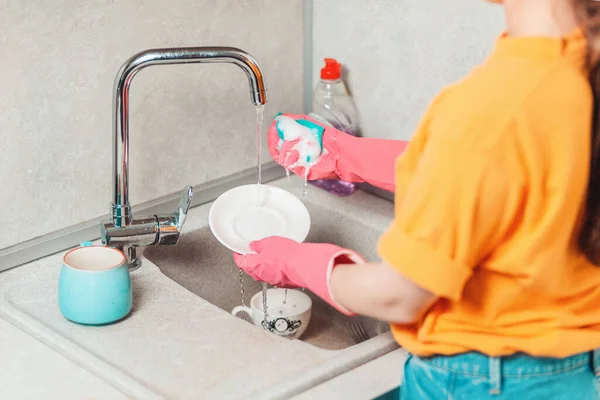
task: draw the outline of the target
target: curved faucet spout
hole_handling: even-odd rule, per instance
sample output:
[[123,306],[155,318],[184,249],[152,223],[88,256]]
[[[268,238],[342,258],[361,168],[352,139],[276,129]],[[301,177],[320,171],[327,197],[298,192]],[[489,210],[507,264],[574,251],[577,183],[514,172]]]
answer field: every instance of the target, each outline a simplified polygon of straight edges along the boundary
[[[246,73],[250,87],[251,101],[255,106],[264,105],[267,101],[267,91],[263,74],[259,65],[254,58],[242,50],[230,47],[191,47],[187,48],[171,48],[146,50],[133,56],[123,64],[118,73],[114,82],[113,99],[113,192],[109,232],[115,233],[114,229],[125,228],[135,224],[129,200],[129,165],[129,94],[131,82],[136,74],[142,69],[152,65],[199,63],[231,63],[237,65]],[[132,238],[132,242],[125,245],[129,246],[142,245]],[[121,243],[127,242],[126,238],[120,236]],[[107,242],[111,240],[110,235],[105,238]],[[161,216],[155,216],[160,222]],[[168,244],[173,244],[171,239]]]
[[136,74],[143,68],[153,65],[199,63],[232,63],[242,68],[248,78],[252,103],[257,106],[267,104],[267,92],[263,73],[257,61],[247,53],[239,49],[230,47],[192,47],[190,48],[177,48],[155,49],[144,51],[133,56],[123,64],[117,75],[114,85],[114,95],[113,158],[113,200],[111,216],[113,224],[118,227],[128,225],[131,221],[131,210],[128,195],[128,170],[129,140],[129,93],[131,82]]

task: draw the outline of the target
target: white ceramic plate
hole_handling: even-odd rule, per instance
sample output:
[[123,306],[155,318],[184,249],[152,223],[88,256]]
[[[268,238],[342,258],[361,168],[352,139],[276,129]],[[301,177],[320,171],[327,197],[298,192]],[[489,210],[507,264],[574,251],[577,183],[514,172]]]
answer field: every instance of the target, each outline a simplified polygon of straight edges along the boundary
[[[250,252],[249,244],[253,241],[272,236],[280,236],[303,242],[310,231],[310,216],[306,207],[296,196],[283,189],[266,185],[260,185],[260,193],[256,184],[236,187],[222,194],[212,205],[209,214],[209,224],[214,236],[225,246],[236,253],[245,254]],[[257,207],[259,198],[261,207]]]

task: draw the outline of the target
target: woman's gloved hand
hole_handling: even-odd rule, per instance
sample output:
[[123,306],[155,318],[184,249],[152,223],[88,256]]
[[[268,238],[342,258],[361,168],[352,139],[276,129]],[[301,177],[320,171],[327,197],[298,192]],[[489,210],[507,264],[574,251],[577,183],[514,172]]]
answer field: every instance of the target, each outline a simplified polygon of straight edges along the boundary
[[[296,121],[307,121],[322,128],[322,146],[324,150],[316,161],[310,166],[307,178],[309,180],[328,179],[340,179],[351,182],[366,182],[383,189],[393,192],[395,187],[394,175],[396,158],[402,154],[409,142],[404,141],[362,138],[358,138],[324,124],[306,115],[290,114],[281,114],[281,116],[291,118]],[[271,156],[279,164],[291,170],[296,174],[302,177],[306,176],[306,168],[298,163],[299,153],[294,148],[300,139],[285,141],[280,146],[282,133],[291,128],[289,124],[278,124],[280,118],[279,114],[273,122],[268,132],[268,145]]]
[[331,244],[311,243],[299,243],[293,240],[281,237],[271,237],[259,241],[251,242],[250,247],[256,254],[241,255],[236,253],[234,259],[237,265],[256,280],[266,282],[277,287],[290,288],[300,287],[309,289],[339,311],[347,315],[354,315],[333,299],[329,285],[331,272],[336,264],[365,263],[364,259],[355,252]]
[[289,169],[301,177],[305,177],[306,173],[306,168],[298,163],[300,155],[295,148],[297,143],[303,139],[299,139],[282,142],[282,135],[295,136],[286,131],[290,129],[290,124],[286,121],[279,122],[281,119],[290,118],[295,121],[308,121],[323,129],[322,140],[322,151],[316,162],[310,166],[307,180],[330,179],[339,179],[339,171],[337,170],[336,159],[338,155],[337,137],[343,142],[343,136],[351,136],[349,135],[316,121],[316,120],[304,115],[281,114],[276,116],[268,132],[268,147],[272,157],[279,164]]

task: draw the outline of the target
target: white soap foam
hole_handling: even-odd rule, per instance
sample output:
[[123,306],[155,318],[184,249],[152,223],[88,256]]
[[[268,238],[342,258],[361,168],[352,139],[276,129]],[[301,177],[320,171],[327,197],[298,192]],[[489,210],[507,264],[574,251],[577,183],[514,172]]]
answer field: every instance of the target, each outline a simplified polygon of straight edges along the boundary
[[[308,174],[310,167],[317,163],[320,157],[322,150],[321,146],[311,129],[298,123],[292,118],[282,115],[275,118],[277,122],[279,130],[283,132],[284,137],[284,141],[293,141],[300,139],[291,149],[297,151],[299,155],[298,161],[292,165],[286,167],[292,169],[298,166],[303,166]],[[281,148],[282,142],[280,139],[279,148]]]

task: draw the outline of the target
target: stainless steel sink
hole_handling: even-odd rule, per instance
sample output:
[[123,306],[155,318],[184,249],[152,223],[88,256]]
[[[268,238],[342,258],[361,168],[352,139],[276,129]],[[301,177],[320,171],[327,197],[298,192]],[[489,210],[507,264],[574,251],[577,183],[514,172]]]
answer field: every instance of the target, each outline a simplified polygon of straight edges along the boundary
[[[216,240],[207,226],[183,234],[177,246],[159,246],[147,248],[144,253],[145,257],[158,266],[165,275],[192,292],[228,313],[236,306],[241,304],[239,270],[233,261],[232,253]],[[312,225],[307,241],[333,243],[356,250],[368,260],[376,259],[376,241],[382,232],[342,212],[342,209],[332,209],[330,202],[329,207],[323,206],[323,194],[317,194],[304,201],[311,215]],[[340,350],[356,345],[348,327],[351,318],[343,315],[315,296],[310,293],[313,300],[313,313],[309,327],[301,339],[306,342],[319,348],[330,350]],[[388,325],[369,318],[359,317],[371,338],[388,331]],[[251,277],[244,275],[245,300],[248,304],[252,295],[261,290],[261,283],[254,281]]]

